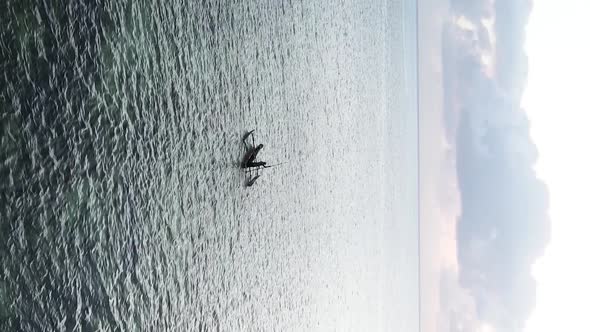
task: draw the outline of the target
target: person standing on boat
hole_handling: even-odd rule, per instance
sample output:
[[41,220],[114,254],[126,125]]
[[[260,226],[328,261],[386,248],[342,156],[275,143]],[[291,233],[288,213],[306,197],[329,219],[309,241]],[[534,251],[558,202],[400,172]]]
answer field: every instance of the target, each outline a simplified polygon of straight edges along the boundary
[[266,162],[260,161],[256,161],[257,156],[260,151],[264,146],[263,144],[260,144],[250,151],[250,155],[247,160],[246,163],[246,167],[262,167],[266,165]]

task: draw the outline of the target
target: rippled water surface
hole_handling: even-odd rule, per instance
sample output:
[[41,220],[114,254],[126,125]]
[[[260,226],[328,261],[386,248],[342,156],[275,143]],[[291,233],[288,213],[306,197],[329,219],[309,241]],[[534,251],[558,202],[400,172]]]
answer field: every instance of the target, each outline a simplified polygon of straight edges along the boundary
[[[5,0],[0,6],[0,329],[4,331],[246,331],[375,330],[417,331],[418,322],[418,283],[416,126],[411,65],[415,12],[400,1],[228,1],[206,0],[99,1]],[[238,164],[244,152],[240,139],[246,131],[255,128],[256,141],[266,144],[259,157],[271,163],[287,162],[267,170],[252,188],[246,188]]]

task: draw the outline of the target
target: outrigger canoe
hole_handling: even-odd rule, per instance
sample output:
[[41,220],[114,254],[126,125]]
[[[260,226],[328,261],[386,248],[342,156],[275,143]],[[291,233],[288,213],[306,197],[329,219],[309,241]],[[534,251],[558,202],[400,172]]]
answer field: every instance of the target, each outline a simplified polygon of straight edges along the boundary
[[[264,163],[254,161],[263,146],[261,143],[257,147],[254,140],[253,130],[252,130],[246,133],[242,139],[246,152],[241,163],[241,168],[245,170],[245,176],[246,178],[245,183],[246,187],[252,186],[261,175],[259,171],[264,164]],[[252,138],[252,144],[250,147],[245,141],[251,136]]]
[[[262,144],[256,145],[254,139],[253,130],[252,130],[245,134],[242,140],[246,152],[243,159],[241,163],[241,168],[244,169],[244,173],[246,178],[245,182],[246,188],[251,186],[261,177],[260,170],[280,165],[283,163],[272,165],[266,165],[266,163],[261,161],[256,161],[256,157],[264,145]],[[251,136],[252,138],[252,144],[250,147],[245,141]]]

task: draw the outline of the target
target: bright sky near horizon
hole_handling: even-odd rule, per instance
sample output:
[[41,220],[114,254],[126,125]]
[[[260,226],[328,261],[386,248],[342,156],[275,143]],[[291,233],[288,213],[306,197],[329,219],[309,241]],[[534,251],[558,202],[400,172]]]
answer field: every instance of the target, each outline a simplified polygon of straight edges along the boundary
[[549,191],[551,227],[551,240],[544,254],[533,267],[533,274],[537,281],[537,295],[535,308],[527,324],[525,332],[563,331],[590,331],[590,320],[586,311],[590,301],[590,265],[587,257],[590,253],[590,48],[586,34],[590,31],[590,21],[586,18],[590,8],[590,1],[577,0],[557,1],[535,1],[527,28],[527,40],[525,48],[529,58],[528,84],[521,104],[531,120],[531,134],[539,152],[539,158],[535,168],[539,177],[547,184]]

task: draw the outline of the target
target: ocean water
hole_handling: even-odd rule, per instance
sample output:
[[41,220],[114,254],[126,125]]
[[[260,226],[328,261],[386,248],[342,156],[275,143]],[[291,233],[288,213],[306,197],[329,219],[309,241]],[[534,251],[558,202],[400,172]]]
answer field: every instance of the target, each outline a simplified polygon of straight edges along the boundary
[[[269,1],[171,0],[167,1],[4,0],[0,8],[0,331],[418,331],[418,255],[415,6],[411,1]],[[244,153],[241,135],[254,128],[256,141],[265,145],[258,158],[279,166],[265,170],[254,186],[246,189],[239,163]]]

